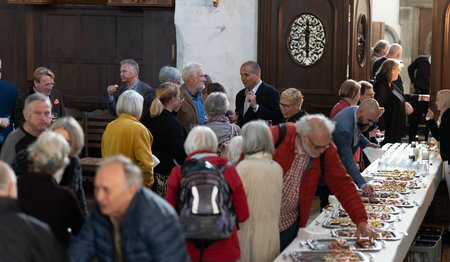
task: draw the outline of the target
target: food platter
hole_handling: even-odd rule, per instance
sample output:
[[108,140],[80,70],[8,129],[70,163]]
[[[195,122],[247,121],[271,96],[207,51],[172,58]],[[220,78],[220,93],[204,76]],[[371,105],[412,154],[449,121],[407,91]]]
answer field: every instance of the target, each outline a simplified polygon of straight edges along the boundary
[[381,212],[393,214],[397,214],[401,211],[397,207],[388,205],[372,204],[364,204],[366,211],[372,213]]
[[[367,212],[368,218],[370,220],[381,220],[382,222],[386,222],[390,223],[395,221],[395,216],[392,214],[380,212]],[[349,217],[347,213],[345,211],[341,210],[339,210],[332,214],[332,218],[347,218]]]
[[361,252],[357,251],[343,251],[295,251],[290,253],[291,258],[296,262],[313,261],[350,261],[369,262],[368,257]]
[[[330,218],[332,219],[328,219],[323,222],[323,226],[327,228],[355,228],[356,226],[351,220],[350,218]],[[384,228],[389,227],[387,223],[380,220],[369,220],[368,222],[372,227],[377,228]]]
[[[375,231],[377,235],[376,234],[376,239],[379,240],[395,241],[399,240],[403,237],[402,234],[396,231],[385,229],[376,229]],[[342,238],[348,239],[352,239],[356,238],[356,229],[333,229],[331,232],[332,236]]]
[[377,241],[372,241],[372,242],[367,239],[362,239],[358,242],[355,238],[349,239],[338,238],[336,239],[327,239],[307,240],[307,245],[310,249],[323,251],[328,250],[334,250],[345,249],[357,251],[378,251],[382,249],[382,245]]

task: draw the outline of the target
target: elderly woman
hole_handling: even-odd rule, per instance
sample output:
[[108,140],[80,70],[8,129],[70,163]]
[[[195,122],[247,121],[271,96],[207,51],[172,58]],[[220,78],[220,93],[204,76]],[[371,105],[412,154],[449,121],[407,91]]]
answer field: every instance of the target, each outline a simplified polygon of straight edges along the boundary
[[450,158],[450,97],[450,89],[443,89],[438,92],[436,98],[436,107],[439,112],[439,116],[437,122],[434,118],[434,112],[429,109],[426,117],[428,125],[432,134],[440,143],[440,153],[443,163],[444,161],[445,175],[446,181],[449,192],[450,192],[450,168],[449,164]]
[[159,79],[160,83],[169,82],[179,85],[183,83],[182,76],[181,72],[176,68],[169,66],[163,66],[160,70],[159,75]]
[[412,106],[406,101],[403,92],[393,83],[398,79],[402,66],[402,65],[398,60],[392,59],[385,60],[376,74],[376,79],[374,85],[375,99],[379,102],[380,107],[384,107],[385,111],[383,115],[379,119],[378,123],[380,131],[386,135],[383,143],[401,143],[402,138],[406,132],[406,115],[412,114]]
[[289,88],[281,93],[280,98],[280,108],[284,118],[286,122],[296,122],[303,116],[307,114],[301,107],[304,100],[303,95],[300,90],[293,88]]
[[[48,128],[63,136],[69,144],[70,148],[69,157],[70,161],[62,173],[55,174],[54,179],[62,186],[70,187],[74,192],[85,216],[87,215],[87,206],[83,187],[82,186],[82,171],[79,158],[78,156],[84,145],[84,134],[82,128],[74,118],[69,116],[57,118],[57,120]],[[28,148],[19,152],[14,159],[11,165],[18,177],[29,171],[32,165],[30,157],[29,158],[30,152]]]
[[168,82],[163,82],[156,90],[157,97],[153,101],[150,110],[150,118],[142,122],[150,131],[153,136],[154,140],[152,144],[152,153],[159,157],[160,163],[154,169],[154,174],[155,182],[152,189],[161,196],[164,197],[166,190],[167,182],[167,178],[170,172],[175,165],[174,160],[178,163],[182,163],[186,155],[183,150],[184,136],[183,128],[174,114],[179,108],[182,102],[178,85]]
[[341,98],[341,99],[332,109],[330,113],[330,119],[331,119],[338,113],[343,109],[349,106],[355,105],[358,103],[360,96],[360,91],[361,85],[357,82],[351,79],[347,79],[349,80],[344,81],[341,86],[338,93]]
[[238,233],[241,246],[241,261],[273,261],[280,252],[280,243],[278,222],[280,216],[283,181],[283,172],[281,166],[271,159],[274,152],[274,145],[271,134],[267,125],[262,120],[249,122],[243,126],[243,152],[246,158],[240,162],[236,168],[241,178],[246,193],[249,210],[251,215],[249,219],[240,225],[240,229]]
[[[227,161],[216,154],[218,143],[217,138],[214,133],[210,128],[203,126],[198,126],[191,130],[184,144],[184,149],[188,155],[186,160],[193,158],[200,158],[205,160],[216,166],[226,166],[223,172],[224,177],[232,189],[232,201],[236,214],[237,222],[241,223],[245,221],[249,216],[248,208],[244,189],[240,178],[234,167],[227,165]],[[204,250],[203,257],[203,261],[234,261],[240,258],[240,247],[237,232],[237,228],[235,227],[230,237],[226,239],[214,242]],[[181,166],[175,166],[169,176],[167,193],[165,198],[173,207],[177,207],[179,201],[177,192],[183,176]],[[187,240],[188,251],[192,261],[199,261],[200,256],[200,252],[193,241]]]
[[225,93],[219,92],[215,92],[210,94],[206,100],[204,105],[207,116],[207,123],[205,126],[211,128],[216,135],[218,140],[219,145],[217,150],[219,154],[223,156],[226,155],[227,146],[231,138],[235,136],[241,135],[241,131],[240,127],[235,124],[229,122],[229,118],[225,115],[229,106],[229,102],[227,97]]
[[62,172],[69,162],[68,156],[70,148],[64,137],[52,131],[46,131],[40,135],[35,143],[30,146],[30,156],[32,163],[32,170],[18,178],[18,199],[26,212],[49,225],[58,240],[66,247],[68,246],[71,236],[70,232],[76,235],[80,231],[81,227],[84,222],[84,217],[78,202],[73,193],[70,189],[58,185],[54,178],[55,174]]
[[108,124],[102,137],[101,149],[103,158],[117,154],[121,154],[131,159],[135,164],[139,166],[143,174],[145,187],[151,188],[153,184],[153,162],[151,149],[153,138],[151,134],[145,126],[139,122],[143,108],[143,97],[138,93],[132,90],[128,90],[119,96],[116,108],[117,118]]

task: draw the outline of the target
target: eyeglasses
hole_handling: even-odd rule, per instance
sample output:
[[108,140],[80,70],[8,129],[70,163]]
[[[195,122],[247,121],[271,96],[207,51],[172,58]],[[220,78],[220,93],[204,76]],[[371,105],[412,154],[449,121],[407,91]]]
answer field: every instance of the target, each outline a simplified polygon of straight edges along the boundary
[[309,136],[307,136],[308,139],[311,144],[315,150],[324,150],[328,148],[330,146],[331,140],[330,141],[328,144],[324,145],[317,145],[311,140]]
[[280,106],[284,109],[286,109],[290,107],[291,105],[292,107],[292,104],[288,104],[280,103]]

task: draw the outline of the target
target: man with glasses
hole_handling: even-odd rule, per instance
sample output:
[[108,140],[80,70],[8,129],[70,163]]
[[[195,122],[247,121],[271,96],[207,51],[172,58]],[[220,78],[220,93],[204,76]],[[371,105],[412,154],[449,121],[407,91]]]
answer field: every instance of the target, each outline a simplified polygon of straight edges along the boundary
[[357,226],[357,236],[366,235],[371,239],[376,235],[366,222],[368,218],[362,201],[351,178],[339,159],[336,146],[332,141],[332,133],[334,129],[334,123],[324,116],[315,114],[303,116],[297,123],[285,123],[286,130],[283,137],[280,131],[282,129],[274,125],[271,129],[274,141],[278,141],[279,137],[282,136],[282,141],[276,149],[272,158],[282,166],[284,175],[283,179],[282,202],[279,224],[280,234],[280,251],[285,248],[296,238],[299,227],[305,227],[308,219],[312,203],[319,181],[323,180],[329,187]]
[[36,140],[38,136],[50,126],[52,120],[51,105],[48,97],[40,93],[34,93],[26,98],[23,113],[25,120],[24,124],[19,128],[17,128],[9,134],[1,150],[0,159],[11,165],[12,162],[17,153],[26,148]]
[[[38,67],[33,74],[33,87],[28,94],[29,95],[36,93],[40,93],[49,98],[51,105],[51,118],[55,119],[66,115],[64,105],[61,94],[59,90],[54,88],[55,84],[55,74],[49,69],[45,67]],[[24,106],[22,101],[18,100],[16,107],[15,118],[14,124],[16,129],[23,124],[25,120],[23,113]]]

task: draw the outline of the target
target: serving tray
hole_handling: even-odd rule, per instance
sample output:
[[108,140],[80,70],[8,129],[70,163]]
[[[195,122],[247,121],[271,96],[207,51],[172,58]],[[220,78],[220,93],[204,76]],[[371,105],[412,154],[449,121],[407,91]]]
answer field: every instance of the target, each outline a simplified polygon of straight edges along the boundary
[[365,262],[369,262],[368,257],[361,252],[357,251],[295,251],[290,253],[291,258],[296,262],[313,261],[346,261]]

